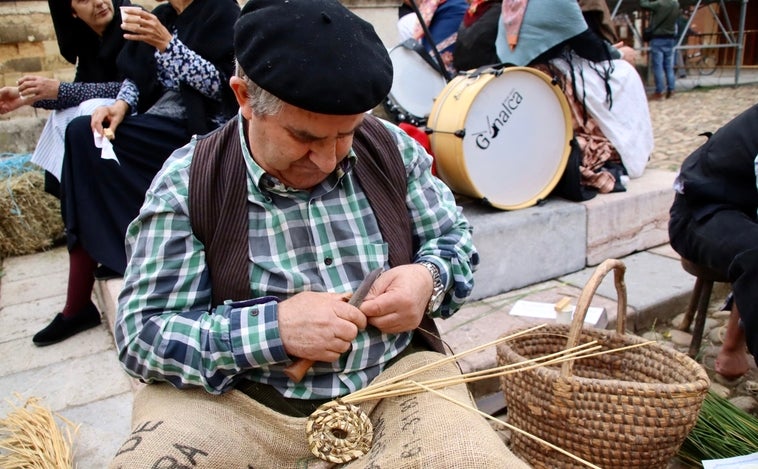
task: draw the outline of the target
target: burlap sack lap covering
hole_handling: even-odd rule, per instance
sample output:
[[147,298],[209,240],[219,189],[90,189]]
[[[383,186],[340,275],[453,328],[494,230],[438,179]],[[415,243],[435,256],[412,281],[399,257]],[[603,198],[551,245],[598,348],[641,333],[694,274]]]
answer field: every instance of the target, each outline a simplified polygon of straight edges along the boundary
[[[526,464],[511,453],[483,417],[433,394],[425,392],[359,404],[370,417],[375,430],[371,451],[361,458],[340,466],[319,459],[311,454],[307,446],[306,418],[289,417],[272,411],[236,390],[215,397],[200,389],[178,390],[166,384],[146,385],[135,397],[132,421],[132,434],[120,449],[110,467],[128,469],[148,467],[194,467],[228,469],[235,468],[385,468],[389,469],[416,468],[529,468]],[[408,355],[376,379],[383,380],[439,359],[443,356],[430,351]],[[415,379],[424,380],[460,374],[454,363],[419,374]],[[465,385],[457,385],[443,391],[451,398],[474,405]],[[470,437],[463,441],[455,436],[462,434]]]
[[34,253],[52,245],[55,240],[62,237],[64,232],[59,200],[44,191],[44,178],[41,171],[29,171],[6,178],[0,178],[0,259],[8,257]]

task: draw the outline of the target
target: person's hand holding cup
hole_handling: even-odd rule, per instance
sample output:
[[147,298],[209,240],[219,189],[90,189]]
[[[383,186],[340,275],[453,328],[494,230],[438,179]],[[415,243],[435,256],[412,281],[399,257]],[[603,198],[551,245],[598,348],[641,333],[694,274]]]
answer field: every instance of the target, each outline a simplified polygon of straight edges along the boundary
[[141,9],[140,7],[132,6],[120,6],[121,18],[121,28],[126,31],[131,32],[136,32],[139,27],[139,23],[140,17],[139,13]]

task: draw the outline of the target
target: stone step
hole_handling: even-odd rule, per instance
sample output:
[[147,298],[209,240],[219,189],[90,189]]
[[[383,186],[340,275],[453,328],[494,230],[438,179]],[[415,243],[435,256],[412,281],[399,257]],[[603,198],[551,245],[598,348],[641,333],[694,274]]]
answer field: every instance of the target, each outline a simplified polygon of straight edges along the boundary
[[587,266],[596,265],[608,258],[618,258],[668,242],[667,224],[669,208],[673,201],[673,172],[649,169],[639,178],[630,180],[626,192],[599,195],[588,201],[577,203],[550,197],[541,205],[514,211],[499,211],[471,201],[461,203],[464,212],[474,228],[473,238],[482,259],[475,275],[476,284],[471,298],[475,300],[485,298],[581,270]]
[[0,153],[6,153],[23,154],[33,152],[47,118],[42,116],[36,116],[28,113],[26,115],[10,119],[0,120]]

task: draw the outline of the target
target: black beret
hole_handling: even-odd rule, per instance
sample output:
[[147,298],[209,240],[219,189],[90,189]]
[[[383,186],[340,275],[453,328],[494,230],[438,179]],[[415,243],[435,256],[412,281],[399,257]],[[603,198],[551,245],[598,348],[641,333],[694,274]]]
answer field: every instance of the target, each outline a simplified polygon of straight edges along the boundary
[[385,99],[392,85],[392,65],[387,50],[371,25],[357,16],[336,0],[249,0],[242,10],[241,15],[235,26],[234,44],[236,57],[245,74],[255,83],[288,104],[316,113],[338,115],[360,114],[373,108]]

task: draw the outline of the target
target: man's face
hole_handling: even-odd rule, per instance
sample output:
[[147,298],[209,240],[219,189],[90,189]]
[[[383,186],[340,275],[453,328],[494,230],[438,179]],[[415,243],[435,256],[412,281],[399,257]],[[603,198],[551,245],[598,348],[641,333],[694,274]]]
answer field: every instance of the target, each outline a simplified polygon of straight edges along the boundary
[[249,121],[249,144],[253,158],[265,171],[278,179],[288,187],[303,190],[310,189],[324,180],[347,155],[352,145],[354,133],[364,119],[364,114],[341,116],[314,113],[286,104],[277,115],[260,117],[253,114],[249,108],[242,107],[243,116]]
[[105,30],[112,20],[114,13],[113,5],[111,0],[71,0],[72,15],[80,19],[99,35],[102,35]]

